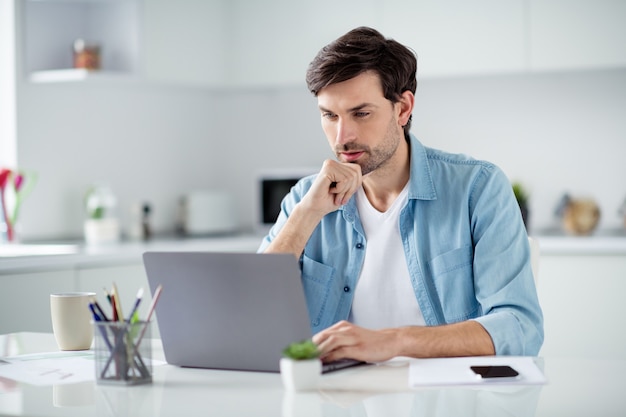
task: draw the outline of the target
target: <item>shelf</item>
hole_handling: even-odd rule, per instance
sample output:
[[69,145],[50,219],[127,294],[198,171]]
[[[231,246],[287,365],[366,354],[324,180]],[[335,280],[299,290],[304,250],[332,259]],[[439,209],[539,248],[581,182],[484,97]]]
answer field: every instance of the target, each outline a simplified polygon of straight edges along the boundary
[[[102,1],[84,0],[62,1],[47,1],[27,0],[16,2],[19,6],[21,27],[19,41],[21,48],[22,72],[26,80],[34,82],[57,82],[78,81],[90,79],[122,79],[126,77],[133,77],[140,73],[141,30],[142,24],[142,0],[122,0]],[[100,55],[101,69],[97,71],[88,71],[81,69],[73,69],[73,44],[78,39],[82,39],[89,43],[97,44],[101,49]]]
[[63,69],[59,70],[38,71],[30,73],[28,80],[34,83],[48,83],[67,82],[92,81],[107,81],[112,80],[116,81],[133,80],[137,78],[136,76],[125,72],[107,71],[93,71],[82,69]]

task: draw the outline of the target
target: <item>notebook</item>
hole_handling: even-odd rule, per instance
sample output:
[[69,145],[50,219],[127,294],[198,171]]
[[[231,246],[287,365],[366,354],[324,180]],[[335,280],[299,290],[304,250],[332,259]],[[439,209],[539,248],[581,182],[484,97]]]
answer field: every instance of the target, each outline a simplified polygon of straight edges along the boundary
[[[171,364],[186,367],[255,371],[278,372],[283,348],[290,343],[307,339],[312,336],[297,260],[290,254],[225,253],[219,252],[164,252],[150,251],[143,254],[144,265],[152,295],[160,283],[164,287],[155,311],[166,361]],[[355,361],[342,361],[326,365],[325,372],[359,364]]]

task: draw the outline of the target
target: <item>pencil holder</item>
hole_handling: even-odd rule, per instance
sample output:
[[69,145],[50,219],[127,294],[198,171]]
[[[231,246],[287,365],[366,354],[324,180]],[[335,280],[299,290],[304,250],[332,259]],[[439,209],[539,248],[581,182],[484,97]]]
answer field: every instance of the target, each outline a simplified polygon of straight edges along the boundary
[[94,327],[94,339],[96,380],[98,384],[127,385],[138,385],[152,382],[150,327],[150,322],[140,321],[133,323],[106,321],[98,321],[93,323]]

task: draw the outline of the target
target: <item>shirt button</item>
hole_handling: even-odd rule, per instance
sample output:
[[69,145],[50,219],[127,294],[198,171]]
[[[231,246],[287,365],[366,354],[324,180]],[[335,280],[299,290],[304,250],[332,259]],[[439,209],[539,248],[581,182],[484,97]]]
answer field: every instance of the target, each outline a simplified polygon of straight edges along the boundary
[[362,249],[364,245],[361,243],[357,243],[356,246],[357,249]]
[[350,288],[349,286],[345,286],[344,288],[344,292],[350,292]]

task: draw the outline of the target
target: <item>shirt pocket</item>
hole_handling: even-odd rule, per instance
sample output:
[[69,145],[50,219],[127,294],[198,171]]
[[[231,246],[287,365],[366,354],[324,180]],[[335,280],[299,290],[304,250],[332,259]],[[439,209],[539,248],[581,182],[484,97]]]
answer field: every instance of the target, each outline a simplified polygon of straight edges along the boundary
[[335,268],[320,263],[304,255],[302,261],[302,281],[312,329],[314,333],[328,326],[326,322],[332,319],[332,314],[330,306],[330,291],[335,273]]
[[428,264],[444,315],[447,323],[451,323],[465,320],[476,316],[479,309],[474,290],[473,271],[473,252],[471,246],[465,246],[442,254],[432,259]]

